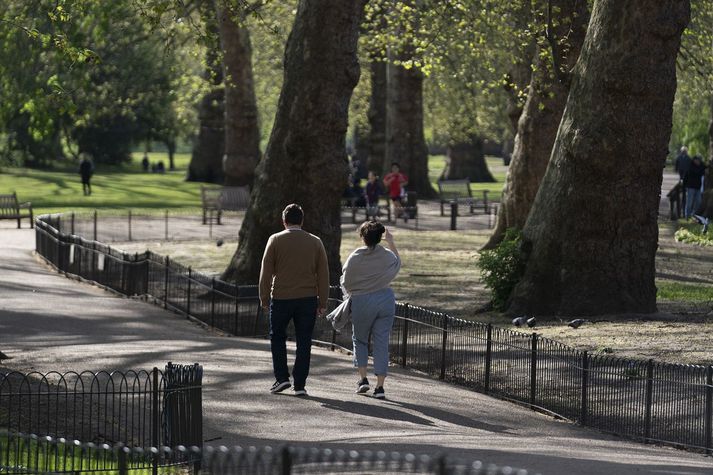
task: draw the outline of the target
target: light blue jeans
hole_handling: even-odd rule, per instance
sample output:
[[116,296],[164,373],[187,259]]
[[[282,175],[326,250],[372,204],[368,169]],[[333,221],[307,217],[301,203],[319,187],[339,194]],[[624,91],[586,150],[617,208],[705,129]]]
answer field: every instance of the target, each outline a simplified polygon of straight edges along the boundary
[[387,288],[367,294],[354,296],[351,297],[351,314],[353,330],[354,367],[366,367],[368,362],[368,345],[370,332],[373,340],[373,349],[374,371],[376,375],[387,375],[389,356],[389,339],[394,320],[395,310],[395,298],[392,289]]
[[688,218],[692,216],[698,209],[701,203],[701,192],[700,188],[686,188],[686,202],[685,217]]

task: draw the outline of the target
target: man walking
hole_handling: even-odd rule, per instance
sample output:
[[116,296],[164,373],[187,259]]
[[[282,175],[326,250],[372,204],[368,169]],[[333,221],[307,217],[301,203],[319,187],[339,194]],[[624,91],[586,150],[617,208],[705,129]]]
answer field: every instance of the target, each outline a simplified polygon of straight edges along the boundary
[[290,204],[282,211],[282,219],[285,230],[269,237],[263,257],[259,285],[259,294],[262,308],[269,309],[271,347],[274,373],[276,380],[270,391],[274,393],[280,393],[291,386],[287,362],[286,339],[286,330],[290,320],[294,322],[296,338],[296,356],[292,374],[294,383],[294,395],[299,396],[306,396],[305,384],[309,372],[312,334],[317,314],[323,313],[327,305],[329,286],[329,276],[326,252],[320,238],[302,230],[304,214],[302,208],[296,204]]
[[85,196],[91,195],[91,186],[90,181],[94,171],[94,166],[92,162],[86,154],[82,154],[82,159],[79,166],[79,172],[81,179],[83,190]]

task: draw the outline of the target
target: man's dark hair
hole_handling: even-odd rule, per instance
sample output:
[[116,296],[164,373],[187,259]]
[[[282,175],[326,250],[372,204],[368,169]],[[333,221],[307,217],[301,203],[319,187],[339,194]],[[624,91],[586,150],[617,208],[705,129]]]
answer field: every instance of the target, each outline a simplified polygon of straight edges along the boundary
[[381,240],[382,235],[385,233],[385,228],[380,222],[374,221],[365,221],[359,228],[359,234],[360,236],[368,247],[372,248],[378,244]]
[[399,163],[395,162],[392,162],[391,167],[394,167],[395,166],[399,168],[400,170],[400,166]]
[[304,214],[302,208],[297,204],[292,203],[286,206],[282,213],[282,218],[285,223],[291,225],[301,225],[303,222]]

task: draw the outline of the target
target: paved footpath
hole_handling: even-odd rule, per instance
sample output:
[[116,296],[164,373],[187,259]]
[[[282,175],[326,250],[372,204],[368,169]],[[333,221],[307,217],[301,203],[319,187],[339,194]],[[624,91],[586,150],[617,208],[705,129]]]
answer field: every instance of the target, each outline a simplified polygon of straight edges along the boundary
[[347,355],[317,348],[313,352],[312,373],[308,381],[309,399],[267,394],[272,381],[268,341],[221,336],[207,331],[174,314],[140,301],[118,297],[102,289],[57,275],[33,256],[34,234],[29,230],[13,230],[5,223],[0,225],[0,349],[14,357],[4,365],[21,370],[88,370],[162,367],[168,361],[203,364],[205,368],[204,412],[206,437],[214,445],[275,445],[287,442],[298,445],[436,454],[442,450],[455,455],[547,474],[713,474],[713,459],[669,448],[638,444],[565,423],[506,402],[396,369],[387,382],[387,402],[353,394],[356,379]]

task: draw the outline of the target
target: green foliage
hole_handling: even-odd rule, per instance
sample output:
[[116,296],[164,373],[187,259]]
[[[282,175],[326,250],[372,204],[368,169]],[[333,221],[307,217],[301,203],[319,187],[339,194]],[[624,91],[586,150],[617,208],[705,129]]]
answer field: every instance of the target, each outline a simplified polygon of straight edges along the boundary
[[525,264],[521,250],[522,237],[520,231],[515,229],[508,229],[503,240],[496,249],[481,252],[478,262],[485,287],[491,291],[493,307],[497,310],[504,311],[511,293],[521,278],[525,269]]
[[676,241],[703,246],[713,246],[713,228],[709,228],[707,233],[703,234],[703,229],[700,224],[688,223],[683,225],[675,232],[674,237]]

